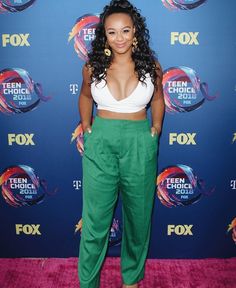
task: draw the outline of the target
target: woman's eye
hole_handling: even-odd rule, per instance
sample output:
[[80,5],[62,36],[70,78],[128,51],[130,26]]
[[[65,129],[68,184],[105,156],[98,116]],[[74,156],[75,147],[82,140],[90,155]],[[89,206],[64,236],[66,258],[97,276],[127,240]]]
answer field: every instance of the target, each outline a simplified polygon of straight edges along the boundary
[[129,33],[131,31],[127,29],[123,31],[125,32],[123,33]]
[[114,33],[115,32],[111,31],[107,33],[110,35],[113,35]]

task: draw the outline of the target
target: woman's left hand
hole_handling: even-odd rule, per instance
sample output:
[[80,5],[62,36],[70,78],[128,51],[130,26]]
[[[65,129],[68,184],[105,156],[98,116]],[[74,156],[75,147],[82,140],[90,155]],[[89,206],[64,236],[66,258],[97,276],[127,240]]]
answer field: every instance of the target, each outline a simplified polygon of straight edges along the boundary
[[156,127],[151,127],[151,132],[152,138],[156,133],[159,137],[159,132]]

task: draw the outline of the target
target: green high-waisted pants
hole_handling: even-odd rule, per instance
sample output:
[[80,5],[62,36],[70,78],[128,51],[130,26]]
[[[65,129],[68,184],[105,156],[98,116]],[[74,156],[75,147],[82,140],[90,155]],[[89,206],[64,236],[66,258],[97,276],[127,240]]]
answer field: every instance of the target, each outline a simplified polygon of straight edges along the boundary
[[99,287],[101,269],[107,250],[114,209],[120,190],[121,196],[123,224],[121,251],[121,270],[123,283],[127,285],[131,285],[144,278],[144,270],[150,239],[151,217],[155,194],[156,181],[157,159],[158,135],[152,136],[148,119],[140,120],[131,120],[109,119],[95,116],[91,133],[85,132],[84,139],[84,153],[82,161],[83,175],[83,198],[82,221],[82,229],[80,242],[78,267],[80,284],[80,288],[95,288]]

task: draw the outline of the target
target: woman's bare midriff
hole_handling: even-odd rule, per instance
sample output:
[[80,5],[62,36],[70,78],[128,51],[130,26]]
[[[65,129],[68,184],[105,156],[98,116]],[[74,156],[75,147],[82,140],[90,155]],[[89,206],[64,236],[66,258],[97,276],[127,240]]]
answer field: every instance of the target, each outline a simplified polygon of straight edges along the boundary
[[146,111],[146,109],[141,109],[143,110],[133,113],[121,113],[104,110],[99,109],[98,111],[97,109],[97,114],[99,117],[106,118],[116,119],[133,120],[142,120],[147,118]]

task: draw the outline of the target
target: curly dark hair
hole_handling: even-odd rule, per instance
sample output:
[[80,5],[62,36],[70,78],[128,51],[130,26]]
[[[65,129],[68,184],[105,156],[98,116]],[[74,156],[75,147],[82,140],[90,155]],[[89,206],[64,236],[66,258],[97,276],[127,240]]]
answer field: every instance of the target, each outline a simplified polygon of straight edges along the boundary
[[102,13],[100,15],[100,21],[96,28],[95,35],[95,39],[91,42],[92,47],[91,51],[88,55],[88,60],[86,65],[91,68],[91,83],[96,80],[99,83],[103,78],[106,82],[106,69],[110,67],[113,57],[112,55],[109,57],[104,54],[104,50],[106,43],[106,38],[104,25],[106,18],[110,15],[114,13],[123,13],[128,14],[131,18],[135,27],[135,36],[138,41],[138,46],[132,54],[132,58],[135,64],[135,71],[137,72],[139,81],[144,82],[146,78],[144,74],[148,73],[150,74],[151,80],[155,87],[157,87],[157,79],[158,75],[157,70],[160,69],[156,64],[155,61],[157,58],[154,51],[150,49],[149,44],[149,31],[146,26],[145,18],[141,16],[138,9],[132,5],[129,1],[125,0],[112,0],[109,5],[105,6]]

